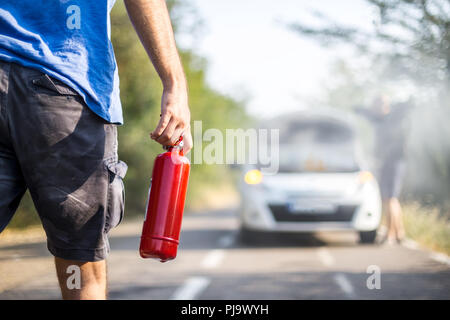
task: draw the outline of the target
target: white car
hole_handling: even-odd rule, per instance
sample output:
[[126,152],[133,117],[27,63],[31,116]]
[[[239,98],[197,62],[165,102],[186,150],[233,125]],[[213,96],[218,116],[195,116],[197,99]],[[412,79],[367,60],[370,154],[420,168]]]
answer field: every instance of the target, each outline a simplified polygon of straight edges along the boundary
[[381,218],[381,202],[379,189],[376,179],[364,166],[364,162],[354,129],[350,121],[335,112],[326,111],[302,113],[278,118],[266,124],[265,128],[280,129],[279,169],[277,174],[267,175],[257,166],[245,166],[241,186],[241,208],[240,212],[241,230],[244,236],[253,234],[257,231],[276,232],[357,231],[362,243],[374,243]]

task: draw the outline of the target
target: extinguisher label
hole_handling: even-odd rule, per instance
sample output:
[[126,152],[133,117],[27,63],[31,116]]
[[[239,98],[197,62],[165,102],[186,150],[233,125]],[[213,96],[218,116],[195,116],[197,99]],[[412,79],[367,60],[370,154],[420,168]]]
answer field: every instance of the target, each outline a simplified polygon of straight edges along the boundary
[[150,184],[148,189],[148,193],[145,209],[145,213],[144,220],[145,222],[147,217],[148,211],[148,209],[150,194],[152,182],[152,179],[150,179]]

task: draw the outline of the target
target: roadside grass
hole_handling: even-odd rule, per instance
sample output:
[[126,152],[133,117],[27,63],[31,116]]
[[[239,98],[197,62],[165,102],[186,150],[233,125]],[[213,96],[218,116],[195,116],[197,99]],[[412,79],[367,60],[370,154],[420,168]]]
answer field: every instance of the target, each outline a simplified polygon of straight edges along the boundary
[[403,205],[404,221],[407,236],[425,247],[429,248],[429,249],[450,255],[450,222],[449,215],[444,215],[440,213],[438,208],[428,207],[424,207],[417,203],[409,203]]
[[21,202],[19,207],[15,213],[12,219],[8,225],[5,231],[9,229],[9,230],[14,229],[25,229],[31,226],[36,226],[40,225],[40,220],[38,215],[33,205],[29,192],[27,191],[24,196]]

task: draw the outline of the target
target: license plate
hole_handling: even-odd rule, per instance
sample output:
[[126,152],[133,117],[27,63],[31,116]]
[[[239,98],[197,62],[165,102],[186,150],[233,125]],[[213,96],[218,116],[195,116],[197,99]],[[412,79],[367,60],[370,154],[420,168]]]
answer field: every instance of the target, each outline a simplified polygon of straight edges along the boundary
[[290,213],[296,214],[331,214],[335,212],[336,208],[333,204],[325,202],[317,201],[295,201],[288,204],[288,209]]

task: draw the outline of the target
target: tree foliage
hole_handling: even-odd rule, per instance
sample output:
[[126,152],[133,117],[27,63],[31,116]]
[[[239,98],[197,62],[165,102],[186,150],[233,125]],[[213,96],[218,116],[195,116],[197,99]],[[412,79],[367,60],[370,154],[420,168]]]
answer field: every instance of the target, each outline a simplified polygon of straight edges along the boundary
[[339,23],[321,13],[314,13],[322,25],[318,27],[309,26],[298,22],[290,24],[291,28],[301,34],[312,38],[327,46],[343,43],[352,45],[361,52],[376,57],[391,61],[389,66],[390,76],[396,76],[407,77],[414,80],[421,85],[427,84],[435,86],[438,79],[450,84],[450,1],[446,0],[365,0],[374,8],[377,14],[373,21],[374,29],[369,31],[352,26]]
[[[138,39],[129,20],[123,5],[118,3],[112,12],[112,39],[116,54],[121,84],[121,96],[123,107],[125,124],[119,130],[119,155],[130,167],[125,181],[127,194],[127,208],[129,212],[143,212],[147,195],[153,161],[157,154],[163,151],[160,145],[149,139],[149,134],[156,126],[159,119],[162,88],[160,81],[150,61]],[[207,61],[188,49],[179,49],[189,88],[189,100],[192,121],[201,120],[203,129],[214,128],[223,129],[243,126],[247,118],[242,103],[221,94],[209,87],[206,80]],[[188,195],[188,206],[194,199],[197,204],[202,201],[202,196],[204,189],[218,188],[222,184],[229,182],[226,167],[213,165],[200,165],[192,164]],[[184,15],[189,15],[190,24],[187,30],[192,33],[201,25],[193,9],[186,4],[178,1],[169,1],[168,6],[171,14],[175,32],[185,32],[183,21]]]

